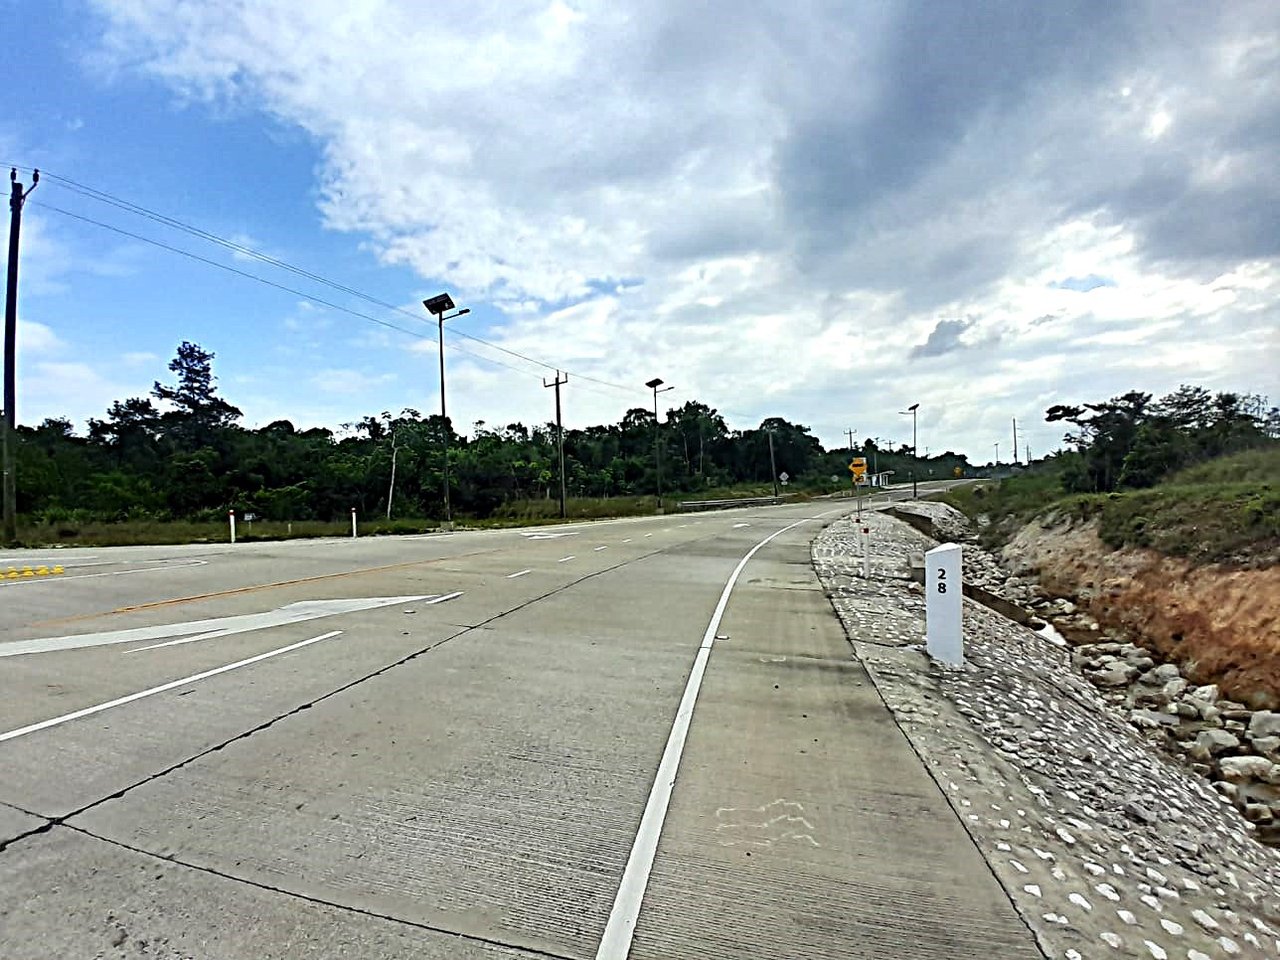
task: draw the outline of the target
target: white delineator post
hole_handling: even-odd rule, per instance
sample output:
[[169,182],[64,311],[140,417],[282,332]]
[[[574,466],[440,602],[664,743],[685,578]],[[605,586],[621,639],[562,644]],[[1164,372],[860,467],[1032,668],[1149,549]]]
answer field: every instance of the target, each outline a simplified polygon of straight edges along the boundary
[[229,524],[230,530],[230,541],[232,544],[236,543],[236,519],[234,509],[228,511]]
[[861,527],[863,555],[863,571],[864,579],[870,579],[870,529],[868,525]]
[[351,510],[351,534],[353,538],[357,538],[357,512],[354,506]]
[[942,662],[961,667],[964,663],[962,623],[962,599],[961,546],[956,544],[944,544],[925,553],[926,645],[929,656]]

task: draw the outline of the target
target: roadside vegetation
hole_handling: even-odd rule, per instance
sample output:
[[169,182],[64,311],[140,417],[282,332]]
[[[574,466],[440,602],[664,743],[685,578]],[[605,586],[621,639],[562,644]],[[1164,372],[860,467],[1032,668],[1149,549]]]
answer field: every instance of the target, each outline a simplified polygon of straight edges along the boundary
[[940,497],[980,523],[982,544],[997,549],[1031,519],[1054,512],[1067,517],[1098,519],[1100,538],[1110,547],[1144,547],[1199,562],[1254,566],[1275,563],[1280,554],[1280,417],[1259,398],[1216,394],[1186,386],[1154,403],[1148,394],[1130,393],[1106,403],[1074,407],[1054,406],[1046,413],[1049,420],[1065,420],[1077,428],[1067,438],[1077,449],[1050,457],[1009,478],[955,489]]
[[[559,461],[554,423],[491,425],[479,421],[465,437],[449,421],[412,410],[368,416],[335,429],[301,429],[284,419],[253,430],[240,427],[241,411],[218,393],[211,351],[183,342],[169,366],[174,382],[156,383],[150,395],[117,401],[80,436],[66,419],[48,419],[36,427],[17,428],[18,541],[25,545],[162,543],[227,540],[227,511],[236,511],[240,539],[349,535],[351,509],[356,509],[361,534],[420,532],[437,528],[443,513],[443,450],[447,439],[453,518],[462,525],[481,526],[558,522]],[[656,510],[655,446],[661,455],[663,496],[669,510],[675,501],[772,495],[771,462],[788,479],[781,492],[798,497],[848,489],[850,449],[825,450],[807,427],[772,416],[753,429],[731,431],[718,411],[692,400],[655,421],[653,411],[634,407],[615,423],[565,431],[564,446],[568,519],[589,519],[651,513]],[[899,480],[939,478],[973,472],[965,457],[949,453],[917,460],[907,446],[866,440],[855,453]]]

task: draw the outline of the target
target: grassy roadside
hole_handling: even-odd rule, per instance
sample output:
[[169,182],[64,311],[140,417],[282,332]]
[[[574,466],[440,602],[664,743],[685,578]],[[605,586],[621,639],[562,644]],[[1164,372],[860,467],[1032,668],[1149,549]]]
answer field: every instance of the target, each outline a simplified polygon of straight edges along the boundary
[[[229,525],[225,522],[163,521],[141,521],[19,524],[18,535],[22,547],[160,545],[229,542]],[[656,514],[654,496],[601,498],[569,498],[566,503],[567,521],[560,520],[558,501],[541,499],[507,502],[487,518],[456,517],[457,527],[482,529],[527,526]],[[237,540],[242,542],[351,536],[350,521],[239,521],[237,525]],[[428,533],[439,529],[438,518],[382,518],[359,521],[357,527],[360,536],[373,536]],[[773,495],[771,485],[723,487],[692,494],[666,495],[663,499],[668,511],[673,511],[677,502],[689,500],[732,499]],[[808,493],[794,492],[791,499],[808,499]]]
[[1049,471],[1027,473],[998,483],[990,482],[949,491],[938,497],[982,524],[981,542],[989,548],[998,548],[1032,518],[1054,512],[1081,519],[1098,518],[1100,539],[1113,548],[1129,546],[1149,548],[1198,563],[1224,563],[1242,566],[1262,566],[1280,561],[1280,446],[1250,451],[1201,464],[1174,475],[1154,488],[1105,494],[1069,495],[1062,491],[1059,474]]

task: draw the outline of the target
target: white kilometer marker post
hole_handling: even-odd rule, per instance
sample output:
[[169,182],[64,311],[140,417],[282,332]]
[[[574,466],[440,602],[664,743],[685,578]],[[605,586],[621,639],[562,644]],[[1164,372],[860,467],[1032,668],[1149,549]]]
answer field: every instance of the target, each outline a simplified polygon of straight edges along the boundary
[[926,643],[928,654],[935,659],[954,666],[963,666],[962,599],[961,546],[954,544],[944,544],[925,553]]

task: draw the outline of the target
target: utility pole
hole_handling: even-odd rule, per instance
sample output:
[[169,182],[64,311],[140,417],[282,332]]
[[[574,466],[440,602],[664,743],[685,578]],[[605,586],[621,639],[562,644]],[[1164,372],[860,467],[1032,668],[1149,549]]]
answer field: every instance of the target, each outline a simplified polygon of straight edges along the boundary
[[564,374],[563,379],[558,369],[554,381],[549,383],[544,379],[544,388],[555,388],[555,395],[559,472],[559,512],[562,519],[566,518],[566,486],[564,452],[561,399],[560,387],[568,382],[568,374]]
[[34,171],[30,188],[24,190],[23,185],[18,181],[16,168],[11,168],[11,218],[9,238],[4,337],[3,434],[3,510],[4,542],[10,544],[16,542],[16,477],[14,461],[16,418],[16,340],[19,246],[22,210],[26,199],[39,183],[39,170]]
[[848,446],[851,457],[854,452],[853,431],[850,427],[846,432],[848,436]]
[[774,495],[775,500],[779,497],[778,478],[774,454],[773,429],[767,429],[770,457],[771,473]]
[[1016,417],[1012,418],[1013,428],[1013,461],[1016,466],[1019,462],[1018,457],[1018,438]]

